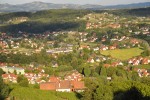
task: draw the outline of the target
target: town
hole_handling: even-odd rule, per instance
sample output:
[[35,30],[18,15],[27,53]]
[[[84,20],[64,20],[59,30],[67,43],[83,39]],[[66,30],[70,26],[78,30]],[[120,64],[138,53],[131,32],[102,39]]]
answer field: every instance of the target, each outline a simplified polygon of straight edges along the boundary
[[[150,77],[150,51],[149,47],[150,41],[150,17],[132,16],[121,16],[108,12],[90,12],[81,17],[81,16],[75,17],[74,21],[82,21],[86,22],[84,31],[69,30],[53,31],[47,31],[40,33],[31,33],[24,31],[20,30],[17,32],[0,32],[0,70],[1,76],[4,82],[15,88],[15,84],[24,87],[28,87],[37,86],[36,89],[44,91],[66,92],[73,93],[85,93],[82,97],[86,98],[87,92],[92,86],[97,89],[101,86],[99,84],[96,88],[93,84],[106,83],[113,86],[113,81],[138,81]],[[24,23],[30,20],[30,18],[23,16],[10,19],[1,25]],[[97,83],[92,83],[92,80],[97,80]],[[98,95],[98,90],[95,90],[97,94]],[[18,99],[11,99],[14,100],[20,100]],[[14,94],[10,94],[14,96]]]

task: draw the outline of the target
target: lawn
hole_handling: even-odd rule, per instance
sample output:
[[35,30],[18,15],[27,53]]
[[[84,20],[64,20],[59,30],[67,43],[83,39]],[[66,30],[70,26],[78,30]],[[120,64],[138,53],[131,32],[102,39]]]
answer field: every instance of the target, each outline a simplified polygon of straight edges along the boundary
[[33,88],[29,87],[22,87],[18,86],[16,87],[12,90],[10,94],[10,98],[15,98],[15,100],[79,100],[76,96],[76,94],[72,92],[72,93],[59,92],[51,91],[47,91]]
[[144,51],[142,49],[138,48],[132,48],[128,49],[121,49],[111,50],[101,51],[101,54],[106,55],[110,55],[114,58],[116,58],[122,60],[128,60],[128,59],[139,55]]
[[150,64],[146,65],[142,65],[134,66],[135,68],[139,68],[150,69]]

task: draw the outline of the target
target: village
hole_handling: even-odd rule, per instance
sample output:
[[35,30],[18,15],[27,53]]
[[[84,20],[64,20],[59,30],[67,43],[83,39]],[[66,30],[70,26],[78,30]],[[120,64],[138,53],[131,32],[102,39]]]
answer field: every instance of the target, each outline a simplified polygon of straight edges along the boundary
[[[135,37],[141,36],[150,37],[150,26],[145,26],[141,27],[136,24],[138,24],[146,21],[149,22],[150,18],[148,17],[140,17],[132,18],[131,20],[111,14],[105,12],[100,14],[89,14],[80,19],[78,16],[77,20],[87,20],[86,27],[86,32],[70,31],[50,32],[48,31],[42,34],[33,34],[20,31],[14,35],[13,33],[6,33],[0,32],[0,53],[5,55],[18,54],[29,56],[29,57],[33,55],[43,53],[47,55],[53,57],[48,64],[51,70],[54,70],[60,68],[64,62],[59,61],[59,55],[65,56],[71,54],[69,53],[74,53],[78,54],[81,59],[83,56],[83,62],[87,65],[94,67],[100,65],[98,64],[103,64],[103,67],[108,68],[112,67],[113,68],[121,67],[128,72],[132,71],[136,71],[139,77],[150,77],[150,56],[143,56],[140,54],[144,51],[143,49],[145,45],[150,44],[143,40]],[[20,74],[27,78],[29,84],[39,84],[40,90],[49,90],[63,92],[70,92],[74,91],[79,92],[83,92],[86,88],[84,83],[84,79],[86,75],[77,70],[73,66],[73,68],[66,71],[64,75],[60,77],[60,74],[56,75],[52,75],[51,73],[46,73],[46,65],[41,65],[36,62],[40,66],[36,66],[31,63],[29,64],[17,64],[2,62],[0,62],[0,68],[6,73],[1,75],[5,83],[17,83],[17,78]],[[127,58],[123,57],[117,57],[110,53],[119,50],[130,50],[126,52],[129,52],[133,49],[132,53],[133,52],[138,53],[138,54],[128,56]],[[97,33],[92,30],[100,29],[102,34],[100,36],[98,35],[99,31]],[[22,17],[24,18],[17,18],[24,22],[29,19]],[[107,76],[106,79],[111,81],[112,77]],[[119,29],[123,29],[123,32],[119,30]],[[149,67],[141,67],[145,65]],[[110,28],[114,31],[109,31]],[[11,20],[8,22],[10,23],[13,21]],[[130,68],[133,67],[133,70]],[[80,58],[76,58],[77,60]]]

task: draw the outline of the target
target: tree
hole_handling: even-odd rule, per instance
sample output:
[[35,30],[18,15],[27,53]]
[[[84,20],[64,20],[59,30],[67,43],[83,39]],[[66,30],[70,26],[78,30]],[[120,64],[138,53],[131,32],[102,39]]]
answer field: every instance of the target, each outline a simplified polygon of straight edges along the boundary
[[87,78],[86,80],[85,78],[85,84],[87,87],[88,88],[84,91],[83,96],[81,100],[94,100],[94,94],[96,90],[97,86],[98,88],[98,84],[97,80],[93,79],[91,79]]
[[99,76],[100,72],[101,68],[102,67],[98,66],[95,68],[95,71]]
[[148,56],[150,56],[150,50],[144,50],[141,54],[143,57]]
[[6,62],[7,60],[7,56],[6,55],[1,53],[0,56],[0,62]]
[[23,87],[28,87],[29,83],[26,77],[25,79],[19,82],[19,85]]
[[83,96],[81,100],[93,100],[92,97],[93,99],[92,95],[92,91],[90,89],[86,89],[88,90],[84,91]]
[[91,72],[90,68],[89,67],[85,67],[84,70],[84,74],[86,77],[90,76]]
[[141,82],[145,84],[150,86],[150,77],[142,77],[141,80]]
[[39,84],[35,84],[34,87],[34,88],[39,89],[40,88]]
[[14,69],[14,74],[17,75],[17,71],[15,70]]
[[78,67],[78,61],[76,57],[73,57],[71,63],[71,64],[73,67],[74,68]]
[[17,83],[19,83],[23,80],[24,76],[23,75],[19,75],[17,78]]
[[112,100],[113,98],[113,94],[110,86],[102,85],[103,86],[99,86],[96,90],[96,93],[94,93],[94,100]]
[[107,69],[107,76],[112,77],[115,73],[116,75],[116,68],[111,67]]
[[27,87],[28,87],[28,85],[29,83],[27,78],[22,75],[21,75],[17,77],[17,82],[18,82],[20,86]]
[[4,72],[0,67],[0,77],[3,73],[4,75]]
[[1,76],[0,77],[0,100],[4,100],[7,96],[8,98],[9,92],[10,90],[8,85],[4,84]]
[[106,68],[104,67],[102,67],[100,73],[101,77],[102,76],[108,77],[107,76]]
[[139,79],[138,73],[136,72],[132,72],[132,80],[134,81],[138,81]]

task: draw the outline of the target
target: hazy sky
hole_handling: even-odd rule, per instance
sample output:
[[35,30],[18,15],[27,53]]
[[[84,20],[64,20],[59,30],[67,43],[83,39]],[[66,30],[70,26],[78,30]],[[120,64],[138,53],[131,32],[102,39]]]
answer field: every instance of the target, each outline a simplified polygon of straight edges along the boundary
[[66,3],[77,4],[96,4],[105,5],[109,5],[124,4],[136,3],[143,2],[150,2],[150,0],[0,0],[0,4],[6,3],[13,4],[19,4],[31,2],[35,1],[39,1],[51,3],[57,3],[62,4]]

